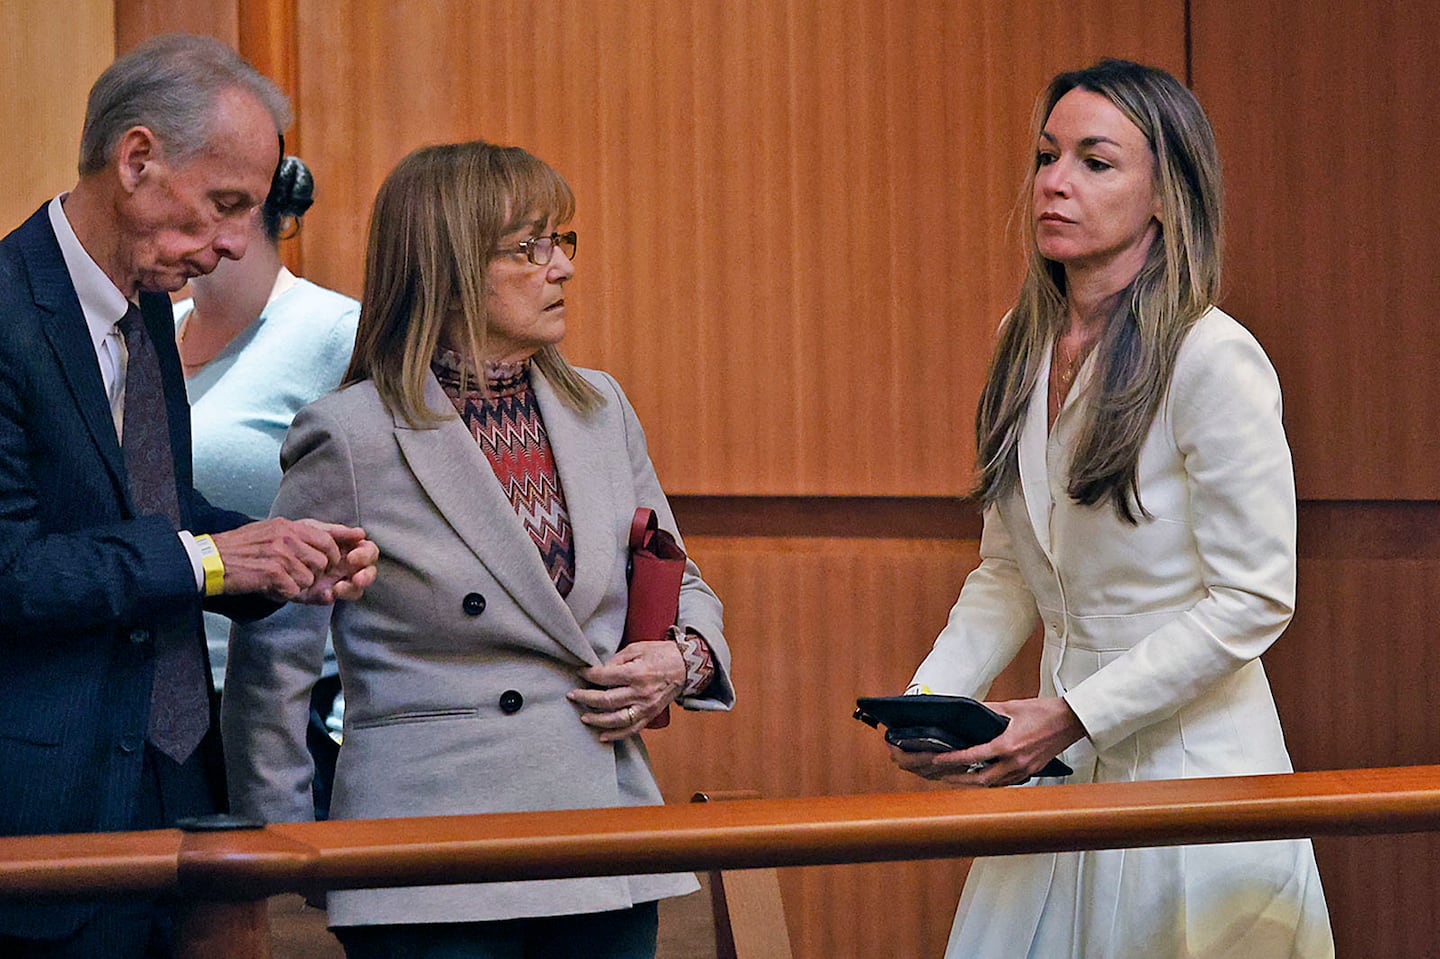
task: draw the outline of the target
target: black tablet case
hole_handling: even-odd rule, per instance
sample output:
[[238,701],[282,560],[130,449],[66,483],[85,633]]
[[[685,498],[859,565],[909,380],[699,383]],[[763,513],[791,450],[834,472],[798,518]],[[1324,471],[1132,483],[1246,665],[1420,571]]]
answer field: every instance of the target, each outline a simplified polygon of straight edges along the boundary
[[[973,699],[967,697],[924,694],[882,697],[858,697],[855,717],[874,727],[883,724],[891,734],[913,730],[941,737],[956,749],[962,749],[988,742],[1000,734],[1010,720]],[[1052,760],[1035,774],[1044,777],[1060,777],[1072,775],[1073,770],[1057,758]]]

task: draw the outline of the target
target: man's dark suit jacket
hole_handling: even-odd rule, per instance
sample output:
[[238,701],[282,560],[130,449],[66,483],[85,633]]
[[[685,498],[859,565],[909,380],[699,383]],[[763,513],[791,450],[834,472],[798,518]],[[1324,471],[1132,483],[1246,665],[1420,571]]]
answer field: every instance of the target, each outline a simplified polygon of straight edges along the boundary
[[[129,496],[125,467],[92,341],[45,207],[0,242],[0,835],[112,831],[132,828],[140,782],[153,670],[153,629],[162,616],[190,615],[199,631],[200,601],[191,562],[170,521],[157,515],[137,516]],[[193,488],[189,410],[176,348],[169,299],[162,294],[141,294],[141,307],[161,362],[183,527],[197,533],[226,531],[249,521],[244,515],[213,507]],[[0,935],[47,936],[68,934],[88,915],[94,906],[0,904]],[[274,606],[229,600],[213,608],[253,618]]]

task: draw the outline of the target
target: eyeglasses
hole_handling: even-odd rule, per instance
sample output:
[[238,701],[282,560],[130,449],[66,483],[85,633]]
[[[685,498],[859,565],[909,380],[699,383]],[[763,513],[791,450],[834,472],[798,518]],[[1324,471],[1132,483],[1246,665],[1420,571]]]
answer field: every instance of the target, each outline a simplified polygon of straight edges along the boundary
[[536,237],[520,242],[513,247],[496,250],[497,254],[524,254],[531,264],[544,266],[549,264],[557,247],[563,251],[568,259],[575,259],[577,244],[577,234],[574,230],[564,233],[553,233]]

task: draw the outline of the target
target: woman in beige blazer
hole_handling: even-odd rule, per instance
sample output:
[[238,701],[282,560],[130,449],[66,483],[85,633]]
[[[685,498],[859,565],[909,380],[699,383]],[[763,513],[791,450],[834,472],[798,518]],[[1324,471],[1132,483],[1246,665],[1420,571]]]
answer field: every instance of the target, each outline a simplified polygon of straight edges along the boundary
[[[676,530],[633,409],[613,377],[568,366],[556,349],[566,325],[565,284],[573,274],[576,234],[557,230],[572,217],[574,198],[561,175],[523,150],[474,142],[420,149],[399,164],[382,186],[373,211],[356,353],[341,390],[300,411],[287,438],[275,514],[350,517],[380,546],[378,582],[362,601],[312,615],[297,606],[232,638],[223,721],[233,808],[272,821],[309,819],[311,767],[304,737],[309,689],[320,669],[327,626],[332,629],[346,698],[345,725],[332,802],[333,818],[368,818],[657,804],[662,801],[639,732],[668,705],[721,711],[734,703],[719,601],[689,562],[676,626],[666,641],[620,645],[627,603],[627,537],[636,506],[653,507],[665,529]],[[328,897],[329,919],[351,956],[523,956],[648,957],[655,951],[655,900],[698,888],[689,875],[649,875],[339,892]]]
[[[1295,495],[1277,377],[1255,338],[1214,305],[1220,257],[1220,167],[1211,129],[1196,99],[1167,72],[1111,59],[1054,79],[1036,107],[1036,163],[1030,174],[1030,267],[1017,304],[1004,320],[977,415],[979,494],[985,505],[980,565],[967,579],[947,625],[915,675],[911,691],[981,696],[1038,625],[1044,637],[1038,698],[992,704],[1012,719],[1006,731],[987,745],[941,754],[891,752],[897,764],[919,775],[972,787],[1020,784],[1057,754],[1075,770],[1070,783],[1288,772],[1292,769],[1259,655],[1282,633],[1293,611],[1295,577]],[[946,956],[974,959],[1291,959],[1333,957],[1329,920],[1309,840],[1020,856],[976,861],[963,893]]]

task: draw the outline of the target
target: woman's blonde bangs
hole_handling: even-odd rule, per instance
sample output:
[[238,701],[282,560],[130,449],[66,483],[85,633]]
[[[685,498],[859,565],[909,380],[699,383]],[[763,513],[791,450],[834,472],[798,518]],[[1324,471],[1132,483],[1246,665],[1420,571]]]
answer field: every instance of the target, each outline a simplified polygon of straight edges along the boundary
[[576,205],[574,195],[568,183],[560,173],[527,153],[505,170],[506,188],[505,194],[510,200],[510,209],[507,222],[502,225],[501,235],[508,233],[533,220],[541,219],[559,226],[573,220]]

